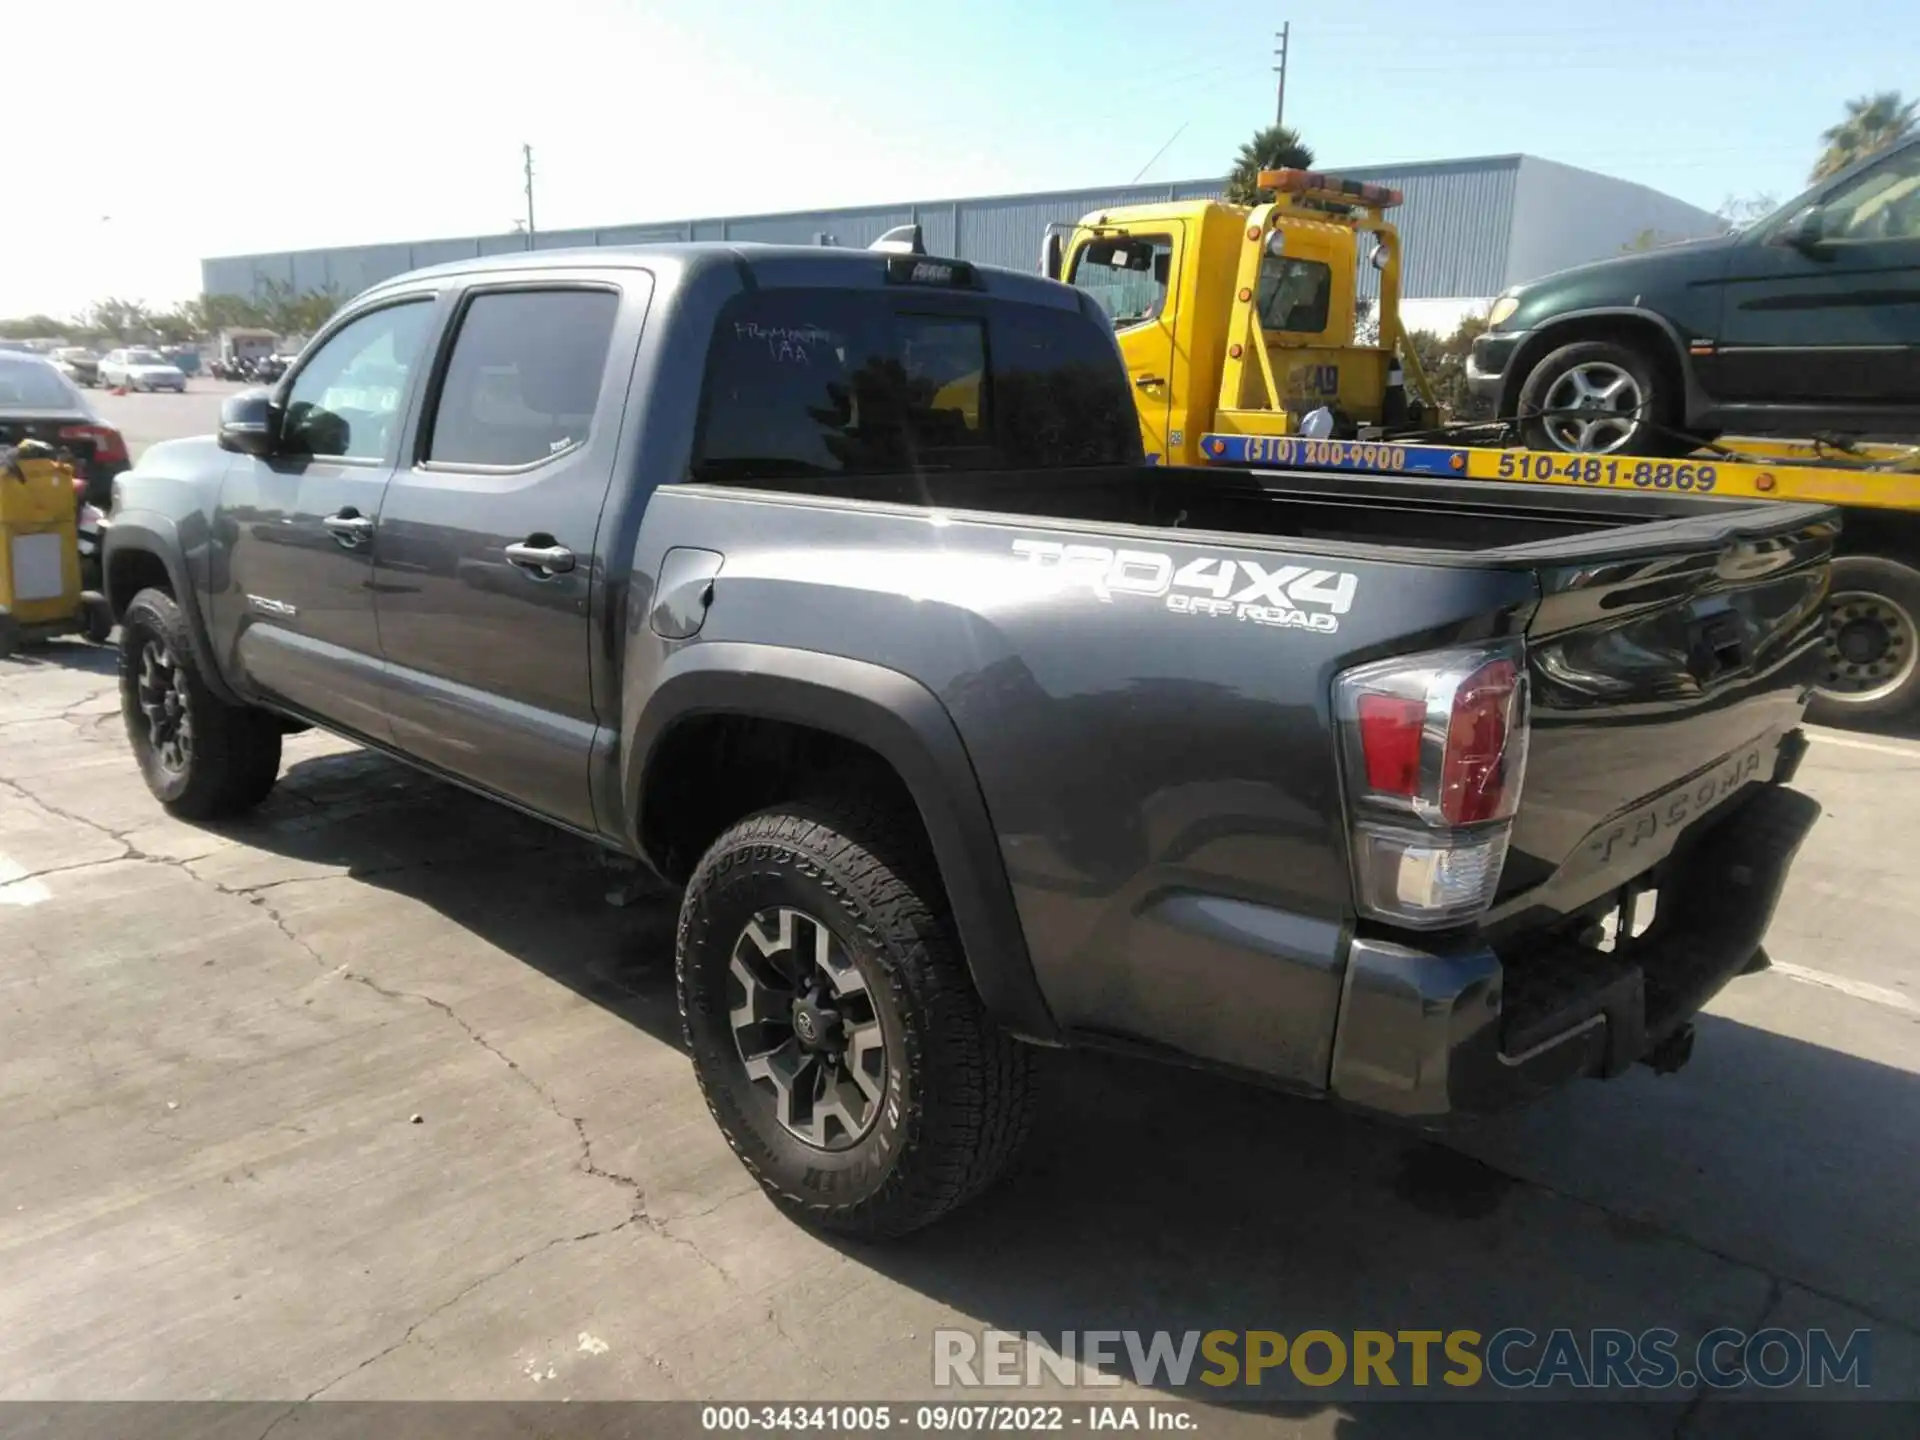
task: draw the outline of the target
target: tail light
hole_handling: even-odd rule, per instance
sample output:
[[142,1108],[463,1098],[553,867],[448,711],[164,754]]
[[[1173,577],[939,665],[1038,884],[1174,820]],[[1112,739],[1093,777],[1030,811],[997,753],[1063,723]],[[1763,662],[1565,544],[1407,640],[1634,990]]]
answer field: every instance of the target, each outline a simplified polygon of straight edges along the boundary
[[65,427],[60,430],[58,438],[63,442],[86,441],[91,442],[93,460],[106,463],[128,460],[128,453],[122,437],[118,431],[110,427],[99,425],[84,424]]
[[1361,911],[1393,924],[1435,929],[1468,921],[1489,907],[1496,893],[1523,781],[1528,739],[1527,689],[1523,649],[1516,644],[1425,653],[1357,667],[1337,677],[1334,696],[1348,800],[1356,900]]

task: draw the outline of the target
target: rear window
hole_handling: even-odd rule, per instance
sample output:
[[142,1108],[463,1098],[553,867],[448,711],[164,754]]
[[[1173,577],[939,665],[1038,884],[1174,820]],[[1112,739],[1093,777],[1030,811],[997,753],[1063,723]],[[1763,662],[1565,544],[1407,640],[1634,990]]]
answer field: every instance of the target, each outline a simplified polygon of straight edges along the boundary
[[912,473],[927,470],[1051,468],[1139,462],[1138,427],[1127,383],[1108,332],[1077,312],[999,303],[979,297],[807,289],[762,291],[735,298],[722,313],[711,347],[693,475],[701,480],[746,481],[812,476]]
[[78,394],[50,364],[37,360],[18,359],[0,353],[0,408],[77,409],[81,404]]

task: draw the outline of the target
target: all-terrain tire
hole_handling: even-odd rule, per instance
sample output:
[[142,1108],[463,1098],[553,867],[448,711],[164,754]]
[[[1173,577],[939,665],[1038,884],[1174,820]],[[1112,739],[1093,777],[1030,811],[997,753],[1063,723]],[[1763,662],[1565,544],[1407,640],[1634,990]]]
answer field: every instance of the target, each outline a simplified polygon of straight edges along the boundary
[[[707,1105],[736,1154],[775,1202],[804,1224],[865,1238],[899,1236],[931,1223],[988,1187],[1007,1170],[1030,1129],[1035,1091],[1031,1049],[1002,1032],[987,1013],[973,985],[942,888],[914,816],[847,794],[755,813],[723,833],[704,854],[687,888],[678,923],[676,977],[684,1034]],[[823,926],[857,969],[885,1042],[885,1079],[869,1130],[837,1151],[808,1143],[783,1124],[764,1086],[751,1080],[730,1012],[743,993],[731,969],[755,918],[790,909]]]
[[[163,590],[149,588],[138,592],[121,619],[120,666],[122,713],[129,740],[149,790],[173,816],[191,820],[209,820],[242,813],[263,802],[277,779],[281,758],[281,736],[276,717],[264,710],[228,703],[212,692],[199,672],[186,621],[174,599]],[[172,724],[184,717],[188,737],[185,746],[156,744],[155,722],[141,704],[155,701],[154,673],[163,671],[170,683],[162,703],[172,712],[165,719]]]
[[1573,451],[1551,423],[1569,396],[1555,392],[1573,372],[1617,373],[1626,376],[1639,395],[1639,403],[1632,407],[1633,426],[1624,444],[1603,453],[1621,456],[1655,456],[1688,452],[1693,446],[1675,430],[1681,420],[1681,396],[1673,388],[1664,369],[1642,349],[1618,341],[1579,341],[1553,350],[1536,363],[1523,382],[1518,399],[1521,441],[1528,449],[1555,452]]

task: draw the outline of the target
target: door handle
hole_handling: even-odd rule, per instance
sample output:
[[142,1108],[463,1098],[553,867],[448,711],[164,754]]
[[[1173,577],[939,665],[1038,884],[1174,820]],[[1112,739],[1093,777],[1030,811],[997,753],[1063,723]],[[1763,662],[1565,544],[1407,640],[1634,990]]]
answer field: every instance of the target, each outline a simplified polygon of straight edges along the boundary
[[1165,380],[1161,377],[1154,375],[1142,375],[1133,380],[1136,387],[1145,389],[1165,385]]
[[354,547],[373,533],[374,520],[359,515],[356,511],[349,507],[337,513],[324,518],[322,524],[343,546]]
[[573,571],[577,559],[571,550],[554,543],[539,545],[529,541],[506,545],[504,552],[510,563],[536,574],[536,578],[549,578],[554,575]]

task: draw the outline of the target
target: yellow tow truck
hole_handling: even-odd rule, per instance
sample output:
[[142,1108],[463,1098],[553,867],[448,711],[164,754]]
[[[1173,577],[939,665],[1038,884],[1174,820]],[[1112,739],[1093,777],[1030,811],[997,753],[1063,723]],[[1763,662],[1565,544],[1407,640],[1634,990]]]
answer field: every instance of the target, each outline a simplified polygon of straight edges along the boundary
[[[1524,450],[1507,422],[1446,424],[1400,318],[1401,240],[1386,214],[1403,200],[1395,190],[1315,172],[1278,169],[1258,178],[1275,199],[1251,207],[1206,200],[1119,207],[1091,213],[1065,233],[1049,232],[1041,267],[1092,296],[1109,315],[1131,380],[1147,455],[1158,464],[1206,464],[1419,475],[1495,483],[1550,484],[1832,503],[1846,514],[1829,608],[1829,673],[1811,708],[1814,718],[1834,723],[1891,717],[1920,705],[1920,447],[1728,439],[1675,459]],[[1370,324],[1362,325],[1359,274],[1365,264],[1380,275]]]

